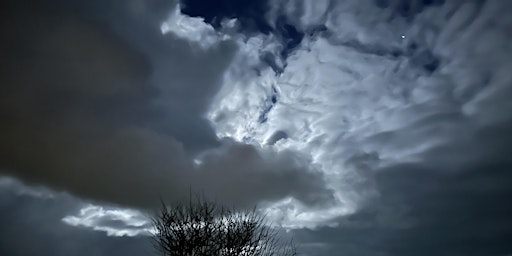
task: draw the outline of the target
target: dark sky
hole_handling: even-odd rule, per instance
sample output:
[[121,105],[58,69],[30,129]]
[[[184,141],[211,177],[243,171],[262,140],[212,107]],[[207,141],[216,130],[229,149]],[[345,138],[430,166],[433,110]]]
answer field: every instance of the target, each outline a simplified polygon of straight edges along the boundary
[[0,10],[0,188],[0,255],[153,255],[148,236],[151,229],[147,216],[161,197],[169,201],[185,199],[191,189],[224,203],[245,207],[256,205],[274,222],[290,230],[304,255],[420,256],[425,255],[503,256],[512,254],[512,161],[509,154],[512,150],[512,46],[512,3],[504,0],[425,1],[415,0],[258,0],[133,0],[121,1],[7,0]]

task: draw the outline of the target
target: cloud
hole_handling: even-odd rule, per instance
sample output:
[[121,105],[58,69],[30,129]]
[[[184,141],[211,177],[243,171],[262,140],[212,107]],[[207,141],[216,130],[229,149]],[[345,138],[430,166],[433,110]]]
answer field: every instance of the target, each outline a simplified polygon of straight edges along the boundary
[[332,202],[334,198],[331,191],[325,187],[325,181],[319,170],[310,170],[308,158],[290,151],[277,152],[264,148],[258,149],[252,146],[228,141],[223,147],[207,153],[201,158],[202,162],[198,170],[201,174],[201,187],[210,195],[233,200],[234,205],[245,204],[256,201],[260,198],[265,198],[267,202],[277,201],[285,196],[294,198],[309,206],[320,206]]
[[[0,113],[9,125],[1,128],[0,162],[8,173],[95,199],[144,207],[160,195],[173,200],[187,195],[190,186],[222,201],[237,204],[260,203],[272,219],[297,231],[298,236],[318,254],[373,255],[417,255],[433,251],[440,255],[469,255],[467,244],[478,244],[475,254],[504,254],[510,251],[503,241],[510,237],[508,213],[502,199],[509,197],[508,159],[512,84],[509,40],[512,24],[507,17],[512,5],[496,1],[347,1],[282,1],[254,2],[250,5],[263,12],[256,16],[242,6],[230,9],[225,0],[207,15],[200,1],[189,1],[179,9],[156,1],[145,4],[131,0],[126,8],[113,8],[101,17],[91,18],[101,5],[93,4],[74,15],[61,16],[77,33],[39,11],[19,17],[31,17],[52,33],[45,33],[13,14],[3,19],[18,21],[21,33],[7,41],[10,50],[2,64],[8,71],[2,90]],[[97,218],[89,226],[114,227],[121,223]],[[33,56],[52,57],[58,65],[52,66]],[[33,34],[39,36],[41,44],[35,47],[27,43]],[[74,66],[65,56],[84,59]],[[75,220],[100,215],[88,213]],[[107,211],[97,207],[95,212]]]
[[[255,120],[258,115],[257,106],[268,99],[271,83],[278,93],[278,101],[267,114],[267,121],[249,128],[240,127],[239,137],[247,136],[260,143],[276,131],[286,131],[286,138],[274,143],[277,148],[294,148],[308,152],[324,172],[341,198],[354,203],[339,206],[343,208],[353,207],[354,211],[338,211],[339,217],[328,223],[336,223],[338,227],[320,227],[314,230],[297,230],[298,239],[312,246],[308,253],[314,255],[507,255],[512,249],[508,244],[511,232],[510,210],[504,199],[510,197],[510,161],[504,152],[510,152],[510,104],[503,99],[511,97],[511,77],[505,74],[510,68],[510,47],[504,45],[510,38],[511,20],[504,18],[512,6],[507,3],[471,1],[420,6],[418,1],[393,1],[398,5],[373,5],[369,2],[342,1],[331,5],[326,15],[322,9],[314,18],[325,17],[326,31],[307,37],[300,47],[288,58],[285,71],[271,82],[254,77],[254,83],[265,88],[250,114],[238,115],[231,113],[233,119]],[[299,27],[318,26],[318,19],[307,19],[297,13],[305,13],[285,4],[278,8],[294,11],[295,16],[289,18]],[[227,101],[235,110],[237,102],[228,97]],[[406,12],[404,2],[411,2],[413,6]]]
[[80,226],[90,228],[97,231],[102,231],[106,232],[108,236],[127,236],[132,237],[134,236],[145,235],[149,236],[153,232],[152,223],[145,215],[138,211],[126,209],[107,208],[93,205],[88,205],[80,209],[80,211],[76,216],[70,215],[63,218],[62,221],[67,224],[73,226]]
[[[449,147],[431,149],[424,155],[422,162],[397,164],[371,170],[376,173],[375,182],[379,196],[363,205],[356,213],[338,218],[338,227],[322,228],[315,230],[296,230],[297,240],[311,243],[320,242],[324,244],[324,251],[311,254],[335,255],[341,252],[347,255],[506,255],[512,251],[508,242],[512,233],[512,222],[509,217],[512,210],[507,202],[512,194],[511,160],[503,153],[510,151],[512,144],[509,133],[504,129],[510,129],[510,121],[507,125],[485,131],[487,135],[477,136],[468,141],[454,143]],[[466,161],[457,160],[448,162],[446,156],[459,157],[464,155]]]
[[53,199],[55,192],[45,187],[41,186],[32,186],[30,187],[25,185],[18,180],[11,177],[0,176],[0,188],[4,190],[8,191],[18,196],[30,196],[35,198],[48,199]]
[[169,16],[167,20],[163,22],[161,26],[161,30],[163,34],[172,33],[179,37],[198,44],[202,47],[206,49],[216,44],[220,41],[222,41],[220,33],[217,33],[214,28],[210,25],[204,22],[204,18],[194,17],[190,17],[182,14],[180,5],[178,3],[173,12]]
[[[504,18],[511,7],[508,3],[469,1],[462,3],[411,1],[365,1],[351,1],[323,2],[316,8],[311,8],[308,1],[270,2],[271,8],[267,14],[268,22],[276,27],[279,19],[283,19],[305,35],[302,41],[284,57],[279,54],[280,50],[269,51],[275,59],[284,58],[283,70],[278,71],[268,66],[255,70],[254,56],[265,56],[260,48],[280,49],[283,45],[278,36],[248,35],[249,40],[240,42],[245,47],[233,61],[236,65],[227,71],[223,86],[209,110],[209,116],[219,135],[254,144],[268,144],[276,150],[295,150],[311,158],[312,164],[325,174],[329,188],[334,189],[338,203],[334,208],[326,207],[323,214],[316,212],[320,223],[328,223],[337,216],[355,212],[380,194],[375,178],[375,169],[401,164],[434,161],[443,161],[445,168],[492,160],[491,153],[479,155],[479,146],[485,144],[487,152],[496,152],[497,144],[479,141],[473,146],[472,138],[481,136],[488,127],[496,127],[510,119],[510,105],[505,99],[510,97],[512,78],[508,75],[511,63],[507,58],[511,48],[505,45],[509,40],[510,21]],[[376,156],[369,164],[354,164],[352,159],[367,155]],[[426,161],[432,154],[438,154],[438,158]],[[250,40],[259,41],[260,45],[249,44]],[[239,74],[239,69],[247,70],[243,77]]]
[[6,181],[11,180],[3,177],[0,180],[0,210],[1,214],[0,223],[2,230],[0,234],[0,254],[5,255],[25,255],[29,256],[42,255],[128,255],[133,254],[156,255],[156,250],[152,249],[147,237],[109,237],[103,232],[98,232],[83,228],[73,227],[63,222],[61,218],[79,209],[84,204],[80,200],[65,193],[60,193],[46,189],[45,193],[51,193],[52,197],[41,197],[33,193],[18,193],[14,191],[35,191],[40,190],[20,183],[5,186]]
[[[155,206],[160,196],[171,201],[182,199],[187,196],[190,187],[210,193],[221,201],[241,203],[249,205],[262,201],[277,200],[291,196],[308,205],[330,199],[321,173],[309,171],[307,167],[284,161],[297,157],[292,154],[278,154],[268,164],[256,147],[233,144],[227,148],[217,139],[211,126],[204,116],[224,77],[224,73],[239,50],[236,41],[211,36],[212,28],[200,20],[181,15],[175,6],[158,1],[143,2],[132,0],[121,5],[71,2],[66,4],[50,1],[49,8],[35,4],[32,9],[13,3],[2,24],[10,36],[3,42],[2,79],[0,114],[5,124],[0,130],[0,164],[2,172],[30,182],[68,191],[82,197],[103,202],[139,207]],[[173,30],[163,35],[160,26],[170,15],[180,15],[183,33]],[[218,40],[205,48],[183,35],[194,35],[209,35],[211,40]],[[213,152],[200,168],[193,164],[193,158],[206,150]],[[230,155],[242,156],[256,160],[248,164]],[[206,30],[190,31],[192,24],[202,24]],[[292,180],[284,179],[285,175],[294,176]],[[242,177],[242,173],[252,177]]]
[[225,20],[236,19],[241,23],[241,29],[246,32],[251,33],[256,33],[259,31],[269,32],[270,28],[265,19],[264,14],[268,11],[267,1],[265,0],[244,1],[230,0],[202,1],[200,0],[183,0],[180,2],[182,5],[182,12],[187,15],[193,17],[200,17],[204,18],[205,22],[212,25],[215,28],[220,28]]

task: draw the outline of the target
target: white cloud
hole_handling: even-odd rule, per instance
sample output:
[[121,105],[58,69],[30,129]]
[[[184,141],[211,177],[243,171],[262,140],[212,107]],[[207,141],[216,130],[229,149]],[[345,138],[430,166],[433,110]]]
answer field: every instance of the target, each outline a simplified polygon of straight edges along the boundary
[[[246,44],[247,52],[240,52],[247,58],[237,57],[225,76],[223,87],[210,109],[209,116],[219,137],[230,137],[239,141],[263,145],[277,132],[283,138],[270,146],[276,150],[294,150],[312,159],[312,165],[318,167],[326,176],[330,186],[337,191],[338,205],[332,208],[310,210],[301,208],[292,200],[285,200],[274,206],[280,216],[296,224],[310,226],[328,222],[329,218],[353,212],[360,204],[377,195],[372,180],[372,173],[346,163],[354,155],[375,152],[378,158],[374,165],[385,165],[399,162],[418,161],[421,154],[436,146],[469,136],[477,129],[473,122],[493,122],[510,116],[502,108],[511,109],[504,95],[510,95],[511,82],[509,54],[496,53],[497,48],[510,52],[510,47],[505,45],[510,39],[500,30],[510,28],[510,22],[501,23],[492,28],[488,26],[500,5],[488,2],[473,24],[460,25],[469,8],[450,5],[427,9],[417,15],[413,23],[403,18],[388,19],[393,12],[380,10],[368,2],[344,1],[330,6],[328,14],[323,8],[302,7],[295,2],[282,2],[268,15],[270,20],[280,12],[287,13],[299,28],[319,24],[318,17],[326,17],[324,21],[328,31],[319,37],[305,37],[304,42],[286,61],[287,65],[283,73],[277,75],[269,68],[240,75],[239,69],[252,70],[253,64],[246,60],[259,53],[259,49],[277,43],[273,41],[265,41],[263,45]],[[441,16],[449,8],[455,11],[453,18],[447,20]],[[461,97],[468,89],[474,96],[467,98]],[[454,28],[462,34],[456,37],[452,32]],[[275,95],[276,103],[270,103]],[[409,49],[414,43],[416,49]]]
[[67,224],[73,226],[79,226],[93,229],[93,230],[106,232],[108,236],[127,236],[150,235],[154,232],[150,219],[140,212],[139,211],[123,208],[106,207],[89,204],[85,206],[75,215],[70,215],[62,218],[62,221]]
[[[172,33],[181,38],[200,45],[203,49],[207,49],[215,45],[220,41],[229,39],[228,35],[223,36],[219,33],[210,25],[204,22],[204,18],[186,16],[181,13],[181,11],[179,3],[171,13],[166,21],[162,23],[160,29],[163,34]],[[233,21],[225,23],[228,26],[234,26]]]

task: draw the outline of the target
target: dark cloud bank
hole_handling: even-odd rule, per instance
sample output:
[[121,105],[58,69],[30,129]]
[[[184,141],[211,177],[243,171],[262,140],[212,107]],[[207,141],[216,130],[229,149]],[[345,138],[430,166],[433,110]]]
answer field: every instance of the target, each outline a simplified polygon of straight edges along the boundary
[[[257,147],[230,141],[218,141],[212,128],[203,115],[220,86],[222,76],[237,52],[236,43],[224,41],[206,50],[170,34],[161,35],[159,24],[176,4],[171,1],[69,1],[9,1],[1,11],[0,27],[5,35],[1,43],[0,72],[0,166],[3,174],[93,200],[137,207],[148,207],[159,194],[176,200],[186,194],[190,185],[197,186],[228,202],[240,203],[270,201],[292,196],[313,208],[332,200],[332,191],[326,188],[323,176],[308,166],[309,162],[290,150],[270,159],[260,154]],[[442,140],[419,154],[415,161],[380,162],[380,152],[356,152],[344,165],[368,173],[368,182],[374,185],[376,194],[357,207],[355,213],[332,220],[338,226],[293,230],[306,255],[508,255],[512,253],[512,159],[511,80],[502,67],[510,67],[512,50],[505,42],[511,42],[512,22],[506,14],[512,11],[509,1],[375,1],[345,2],[326,1],[329,10],[311,15],[306,0],[296,4],[285,1],[183,1],[183,13],[200,17],[218,29],[223,18],[240,18],[242,34],[274,34],[283,47],[281,52],[261,60],[279,74],[286,66],[276,68],[274,59],[286,59],[302,41],[322,37],[330,43],[362,54],[394,60],[403,58],[417,80],[437,75],[444,68],[454,74],[434,88],[437,93],[445,89],[448,100],[439,107],[436,102],[411,107],[411,123],[403,128],[376,134],[361,142],[386,151],[423,143],[428,137]],[[0,255],[150,255],[144,237],[106,237],[104,233],[69,226],[62,222],[62,217],[80,208],[76,198],[65,196],[49,199],[2,189],[0,193]],[[336,27],[326,21],[345,3],[347,12],[358,11],[356,23],[367,29],[380,23],[393,28],[402,24],[411,27],[403,44],[384,44],[377,33],[369,36],[341,37]],[[195,167],[191,158],[206,150],[201,167]],[[440,14],[427,21],[417,18],[430,9]],[[406,87],[402,92],[405,98],[415,96]],[[364,16],[367,8],[382,16]],[[458,38],[467,38],[467,44],[455,44]],[[429,37],[440,38],[438,45],[430,43]],[[475,34],[487,39],[472,38]],[[461,89],[456,84],[468,84]],[[284,132],[283,140],[291,136]]]
[[[508,255],[512,250],[510,243],[512,236],[512,208],[508,202],[512,195],[512,163],[507,153],[512,151],[511,121],[496,127],[488,128],[478,134],[478,139],[466,141],[444,148],[436,148],[429,152],[424,162],[389,166],[378,170],[375,179],[379,193],[377,198],[369,202],[356,213],[338,220],[339,226],[335,228],[325,228],[297,231],[297,236],[306,241],[310,241],[311,246],[304,245],[314,255],[417,255]],[[453,159],[462,158],[466,160],[462,163],[455,165]]]

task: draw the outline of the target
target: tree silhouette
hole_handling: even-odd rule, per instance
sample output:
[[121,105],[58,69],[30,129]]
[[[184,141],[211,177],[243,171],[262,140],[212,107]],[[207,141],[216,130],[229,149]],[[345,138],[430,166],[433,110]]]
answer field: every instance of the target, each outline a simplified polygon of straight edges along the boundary
[[276,256],[288,256],[297,255],[295,247],[292,241],[283,241],[279,235],[279,230],[271,227],[262,215],[258,214],[255,209],[251,210],[237,210],[219,205],[198,196],[196,200],[189,199],[188,205],[182,203],[172,206],[166,205],[163,201],[159,213],[152,219],[156,231],[153,236],[155,247],[166,256]]

